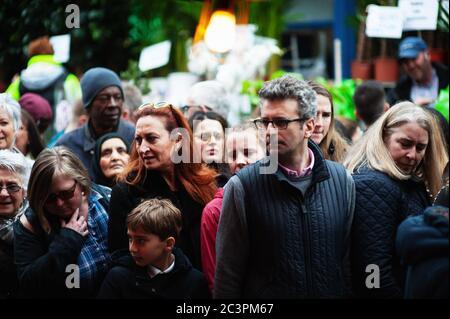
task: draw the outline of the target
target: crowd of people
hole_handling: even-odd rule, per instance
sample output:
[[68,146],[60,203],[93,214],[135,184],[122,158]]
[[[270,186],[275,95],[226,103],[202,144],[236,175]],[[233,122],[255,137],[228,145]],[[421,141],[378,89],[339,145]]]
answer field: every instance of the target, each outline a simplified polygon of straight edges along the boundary
[[260,99],[259,114],[232,127],[226,122],[229,109],[224,91],[216,81],[196,83],[184,107],[165,102],[143,102],[138,88],[122,81],[113,70],[96,66],[85,72],[80,81],[52,59],[53,52],[47,38],[41,38],[29,45],[30,63],[6,92],[0,94],[0,298],[208,299],[245,298],[448,298],[448,123],[433,107],[439,88],[448,86],[448,68],[430,62],[425,43],[419,38],[404,38],[399,49],[399,62],[406,72],[397,87],[386,94],[381,84],[374,81],[363,82],[356,90],[354,100],[362,130],[360,139],[344,137],[341,120],[335,116],[332,95],[321,85],[313,81],[303,81],[288,75],[265,82],[258,94]]

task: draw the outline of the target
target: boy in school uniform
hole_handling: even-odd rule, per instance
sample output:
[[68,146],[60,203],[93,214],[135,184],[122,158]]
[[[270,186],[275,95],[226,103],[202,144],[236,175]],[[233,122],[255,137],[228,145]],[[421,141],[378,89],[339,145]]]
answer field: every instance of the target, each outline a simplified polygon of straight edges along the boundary
[[112,268],[106,277],[99,292],[98,299],[117,299],[121,298],[130,299],[199,299],[210,298],[207,282],[203,274],[192,266],[190,262],[180,249],[174,247],[182,226],[182,218],[181,213],[168,199],[151,199],[143,202],[132,211],[127,218],[127,222],[129,241],[129,252],[118,253]]

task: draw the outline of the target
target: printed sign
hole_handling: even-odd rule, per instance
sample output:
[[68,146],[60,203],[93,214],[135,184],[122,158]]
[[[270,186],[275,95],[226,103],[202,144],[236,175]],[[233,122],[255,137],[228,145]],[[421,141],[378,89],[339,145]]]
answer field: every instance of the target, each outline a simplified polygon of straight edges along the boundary
[[69,61],[70,55],[70,42],[71,38],[69,33],[64,35],[52,36],[49,40],[54,50],[54,57],[55,61],[62,63]]
[[398,7],[383,6],[369,5],[367,8],[368,14],[366,22],[366,34],[368,37],[389,38],[399,39],[402,35],[403,25],[403,15],[401,9]]
[[438,13],[439,4],[439,0],[399,0],[399,7],[402,11],[404,16],[404,22],[403,29],[404,31],[415,30],[436,30]]
[[157,44],[146,47],[141,52],[139,60],[139,68],[141,71],[145,71],[153,69],[166,65],[169,61],[170,51],[171,47],[171,43],[168,39],[167,41],[161,42]]

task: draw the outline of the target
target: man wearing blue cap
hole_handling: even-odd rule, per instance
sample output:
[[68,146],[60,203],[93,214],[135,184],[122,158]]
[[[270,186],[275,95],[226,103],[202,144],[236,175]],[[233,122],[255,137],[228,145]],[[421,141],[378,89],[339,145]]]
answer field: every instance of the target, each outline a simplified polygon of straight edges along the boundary
[[86,109],[89,116],[89,121],[82,127],[63,135],[56,143],[56,146],[66,146],[80,158],[88,170],[91,177],[94,176],[91,162],[93,157],[95,144],[96,140],[106,133],[113,132],[118,132],[130,145],[134,137],[135,128],[130,124],[121,120],[124,96],[120,80],[116,73],[106,68],[96,67],[88,70],[81,79],[82,99],[83,104]]
[[408,100],[423,106],[432,106],[437,99],[441,89],[445,89],[449,83],[449,75],[447,67],[439,63],[431,62],[427,50],[428,48],[425,42],[419,37],[407,37],[401,41],[399,47],[398,58],[401,66],[404,70],[405,74],[398,82],[395,88],[388,93],[388,100],[391,105],[401,101]]

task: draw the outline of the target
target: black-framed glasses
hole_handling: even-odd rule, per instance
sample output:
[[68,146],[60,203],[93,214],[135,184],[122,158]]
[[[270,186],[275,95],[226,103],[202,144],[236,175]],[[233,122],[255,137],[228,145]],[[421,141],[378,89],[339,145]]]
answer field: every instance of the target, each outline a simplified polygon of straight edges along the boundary
[[47,198],[47,203],[52,203],[56,202],[57,198],[61,199],[62,200],[68,200],[72,198],[73,198],[76,188],[78,182],[76,180],[74,184],[70,189],[50,194]]
[[9,184],[5,186],[1,185],[0,186],[0,193],[5,188],[9,195],[10,194],[15,193],[21,190],[23,188],[20,185],[16,184]]
[[291,119],[287,119],[281,118],[270,120],[262,118],[253,120],[253,122],[257,128],[262,129],[267,129],[269,124],[271,123],[275,129],[276,128],[282,130],[286,129],[290,123],[295,122],[302,122],[308,119],[303,117],[301,118]]

